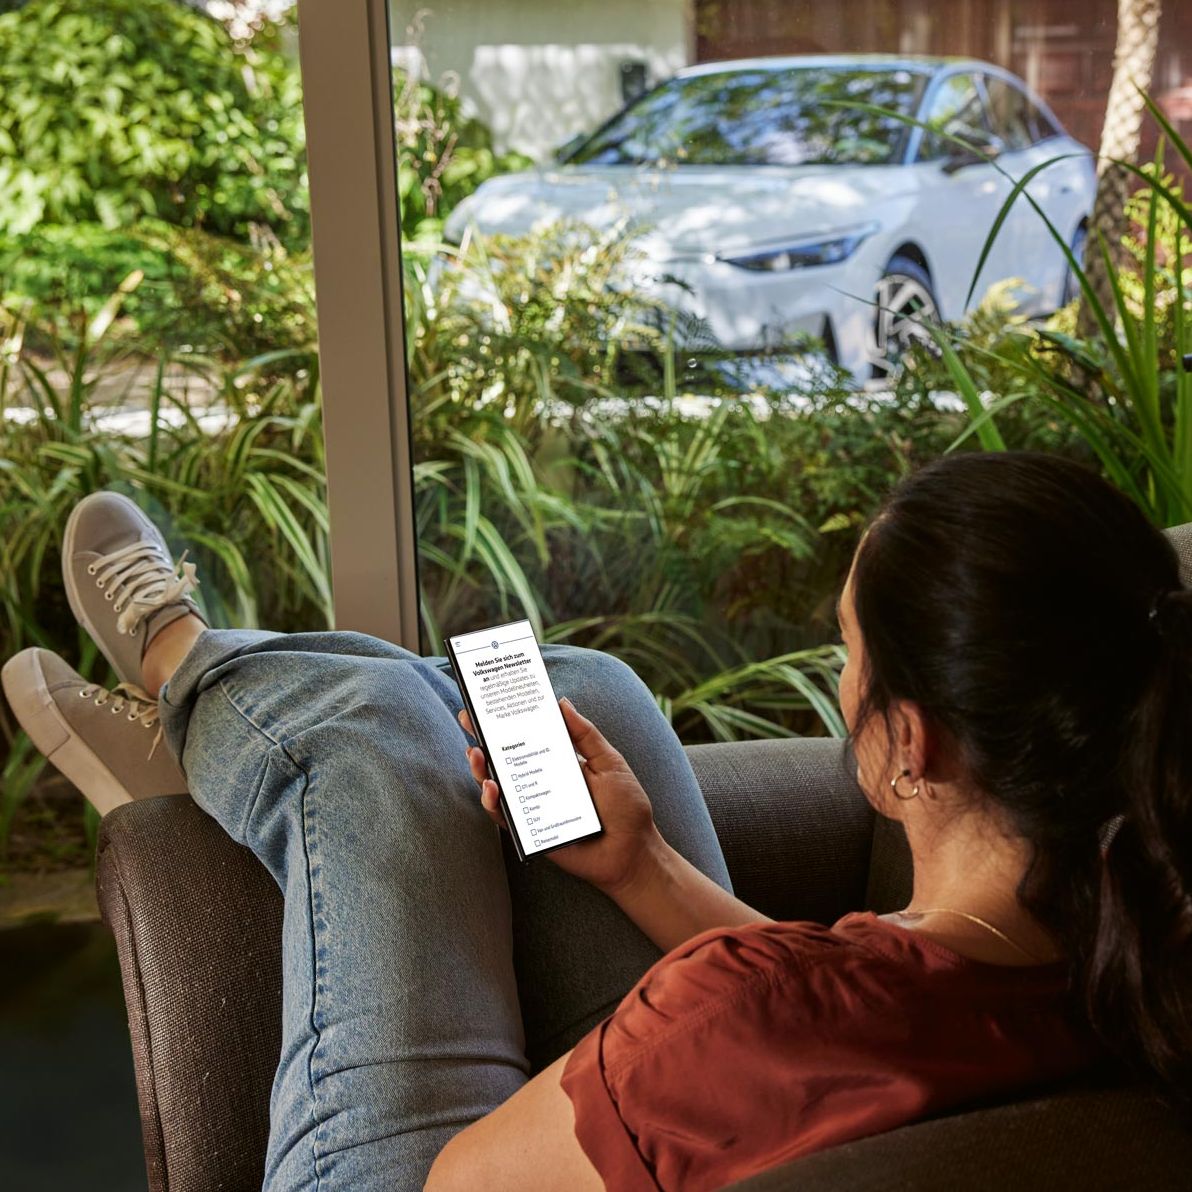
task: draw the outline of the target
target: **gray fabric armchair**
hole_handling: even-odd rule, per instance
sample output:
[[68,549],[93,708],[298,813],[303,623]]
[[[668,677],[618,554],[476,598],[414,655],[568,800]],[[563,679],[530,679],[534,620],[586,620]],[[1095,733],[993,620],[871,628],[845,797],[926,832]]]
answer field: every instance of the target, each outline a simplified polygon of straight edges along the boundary
[[[186,796],[165,796],[122,806],[102,820],[96,881],[102,913],[116,937],[128,1010],[149,1183],[153,1192],[207,1192],[259,1188],[263,1171],[270,1087],[280,1044],[280,891],[250,852],[237,845]],[[1039,1090],[1015,1104],[979,1107],[848,1144],[774,1169],[737,1186],[759,1192],[889,1189],[1184,1189],[1192,1179],[1192,1130],[1145,1090],[1089,1084],[1061,1090]],[[874,817],[845,766],[839,741],[788,740],[691,747],[689,752],[740,897],[774,917],[831,921],[852,909],[894,910],[909,897],[909,854],[899,828]]]

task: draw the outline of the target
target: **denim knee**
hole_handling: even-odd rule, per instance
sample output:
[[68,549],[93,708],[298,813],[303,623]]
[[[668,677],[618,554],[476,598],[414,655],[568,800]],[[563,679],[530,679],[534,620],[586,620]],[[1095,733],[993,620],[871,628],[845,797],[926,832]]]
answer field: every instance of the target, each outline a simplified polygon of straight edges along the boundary
[[568,696],[579,707],[582,698],[601,698],[606,695],[620,699],[644,699],[651,704],[656,704],[652,694],[631,666],[613,655],[602,651],[564,644],[555,645],[551,644],[543,647],[543,654],[560,696]]

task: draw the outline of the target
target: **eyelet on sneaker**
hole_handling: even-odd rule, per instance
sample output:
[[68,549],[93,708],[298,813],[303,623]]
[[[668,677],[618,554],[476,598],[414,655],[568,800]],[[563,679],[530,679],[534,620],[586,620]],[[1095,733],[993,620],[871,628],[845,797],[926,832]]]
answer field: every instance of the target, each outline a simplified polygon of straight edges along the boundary
[[136,627],[129,631],[129,637],[136,637],[138,631]]
[[91,693],[91,689],[85,687],[80,689],[78,693],[79,697],[84,699],[89,698]]
[[97,699],[92,702],[97,706],[102,706],[105,701],[100,699]]
[[105,592],[104,599],[110,602],[113,598],[113,594],[110,592]]
[[112,714],[120,714],[120,709],[113,705],[111,709]]
[[94,565],[88,565],[87,570],[88,575],[96,575],[96,569]]
[[97,579],[96,582],[97,587],[101,590],[105,588],[105,581]]

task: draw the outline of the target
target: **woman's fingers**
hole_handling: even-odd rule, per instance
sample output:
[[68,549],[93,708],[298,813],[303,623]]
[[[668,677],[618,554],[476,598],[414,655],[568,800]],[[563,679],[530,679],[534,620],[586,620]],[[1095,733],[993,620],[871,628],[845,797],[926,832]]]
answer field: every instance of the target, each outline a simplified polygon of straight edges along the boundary
[[489,778],[486,759],[484,751],[478,747],[472,746],[467,748],[467,754],[470,772],[475,780],[482,784]]
[[478,747],[468,747],[467,754],[470,772],[480,787],[481,804],[486,813],[501,827],[507,827],[500,805],[499,795],[497,785],[488,775],[486,760],[484,751]]
[[499,827],[507,828],[507,824],[500,807],[498,791],[496,783],[491,780],[485,780],[481,786],[481,802],[484,809]]
[[[621,755],[610,745],[594,724],[577,711],[573,703],[566,696],[558,702],[577,755],[589,771],[598,772],[603,764],[622,763]],[[471,775],[480,786],[482,806],[488,815],[502,827],[509,828],[501,811],[497,784],[489,777],[486,755],[479,746],[469,746],[466,751]],[[462,709],[458,715],[458,720],[465,732],[474,737],[474,730],[467,709]]]

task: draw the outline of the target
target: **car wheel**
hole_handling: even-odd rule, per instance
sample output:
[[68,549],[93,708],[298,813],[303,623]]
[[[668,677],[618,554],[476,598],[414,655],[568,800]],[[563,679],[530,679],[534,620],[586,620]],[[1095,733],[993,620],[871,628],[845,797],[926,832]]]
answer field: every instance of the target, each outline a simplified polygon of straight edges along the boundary
[[922,266],[908,257],[896,255],[888,264],[876,288],[874,302],[873,341],[870,352],[872,374],[875,379],[889,378],[899,370],[902,357],[910,347],[918,343],[935,344],[927,325],[939,321],[939,312],[930,277]]
[[[1081,295],[1081,290],[1079,282],[1070,265],[1065,268],[1065,274],[1061,297],[1060,306],[1066,306]],[[1071,251],[1076,260],[1084,267],[1084,259],[1088,235],[1087,226],[1082,224],[1075,232],[1070,245]]]

